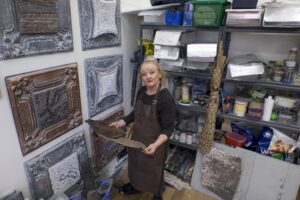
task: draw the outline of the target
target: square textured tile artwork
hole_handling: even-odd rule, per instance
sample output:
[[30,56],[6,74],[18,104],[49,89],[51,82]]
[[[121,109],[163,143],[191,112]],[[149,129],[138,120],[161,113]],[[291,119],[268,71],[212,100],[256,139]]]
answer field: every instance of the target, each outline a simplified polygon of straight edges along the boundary
[[82,123],[80,97],[78,77],[77,68],[77,64],[69,64],[65,65],[27,73],[6,77],[6,82],[16,126],[20,144],[23,155],[27,154],[52,140],[57,137],[69,131]]
[[17,58],[20,57],[67,51],[73,50],[72,31],[71,21],[70,4],[70,0],[1,0],[0,13],[0,60]]

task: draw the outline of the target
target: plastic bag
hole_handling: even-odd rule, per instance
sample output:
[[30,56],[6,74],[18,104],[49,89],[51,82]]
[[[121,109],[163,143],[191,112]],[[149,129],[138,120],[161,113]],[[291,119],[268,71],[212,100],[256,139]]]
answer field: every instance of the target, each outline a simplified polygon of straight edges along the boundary
[[288,153],[292,153],[297,147],[297,142],[289,137],[285,135],[285,134],[278,130],[274,128],[272,128],[274,133],[272,139],[268,148],[269,151],[273,152]]

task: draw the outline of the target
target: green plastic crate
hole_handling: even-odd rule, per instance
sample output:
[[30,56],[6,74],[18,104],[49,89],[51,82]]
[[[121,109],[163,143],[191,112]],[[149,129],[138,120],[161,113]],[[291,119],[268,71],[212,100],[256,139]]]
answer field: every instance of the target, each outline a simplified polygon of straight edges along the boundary
[[225,1],[223,0],[215,0],[211,1],[205,0],[198,0],[196,1],[192,1],[193,5],[193,25],[197,27],[206,26],[213,27],[217,27],[221,25],[224,17],[225,9],[224,11]]

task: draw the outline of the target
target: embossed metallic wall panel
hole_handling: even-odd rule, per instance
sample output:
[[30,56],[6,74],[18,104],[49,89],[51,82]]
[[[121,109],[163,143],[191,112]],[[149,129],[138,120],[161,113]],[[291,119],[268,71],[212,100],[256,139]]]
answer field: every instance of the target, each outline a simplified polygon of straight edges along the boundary
[[100,57],[85,59],[86,82],[88,101],[89,111],[89,115],[93,116],[123,102],[122,72],[123,59],[122,55],[114,55],[116,56]]
[[80,18],[81,30],[82,46],[83,50],[97,48],[109,47],[113,46],[117,46],[121,45],[121,23],[120,4],[120,0],[78,0]]
[[[93,132],[91,135],[92,144],[93,148],[93,158],[94,168],[97,173],[101,171],[116,155],[124,149],[124,147],[123,146],[111,141],[107,140],[102,137],[100,137],[96,134]],[[120,110],[103,120],[109,123],[116,121],[124,117],[124,110]]]
[[6,78],[6,83],[10,99],[21,148],[23,155],[25,155],[57,137],[67,132],[82,123],[81,109],[79,87],[77,68],[77,64],[74,63],[47,69],[11,76]]
[[30,186],[31,191],[32,195],[32,199],[47,199],[53,195],[55,191],[65,192],[69,197],[73,193],[77,191],[83,191],[85,194],[87,189],[85,184],[89,181],[89,177],[85,176],[88,172],[90,164],[83,134],[79,134],[45,152],[30,160],[25,163],[25,167]]
[[40,54],[52,53],[56,52],[69,51],[73,50],[72,31],[71,25],[70,4],[70,0],[2,0],[0,8],[0,60]]

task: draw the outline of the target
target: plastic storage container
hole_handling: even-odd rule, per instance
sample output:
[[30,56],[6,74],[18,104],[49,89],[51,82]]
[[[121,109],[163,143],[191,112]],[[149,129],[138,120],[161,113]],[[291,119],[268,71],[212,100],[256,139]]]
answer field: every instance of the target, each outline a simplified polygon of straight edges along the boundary
[[193,6],[193,25],[196,26],[202,26],[217,27],[221,25],[223,20],[223,17],[225,12],[224,8],[225,4],[225,0],[194,0],[193,2],[192,0]]
[[183,19],[183,12],[178,10],[174,11],[166,11],[165,16],[165,24],[168,25],[182,25]]
[[244,145],[247,139],[246,137],[236,133],[234,133],[229,132],[225,134],[225,139],[226,143],[232,146],[239,147],[245,146]]

